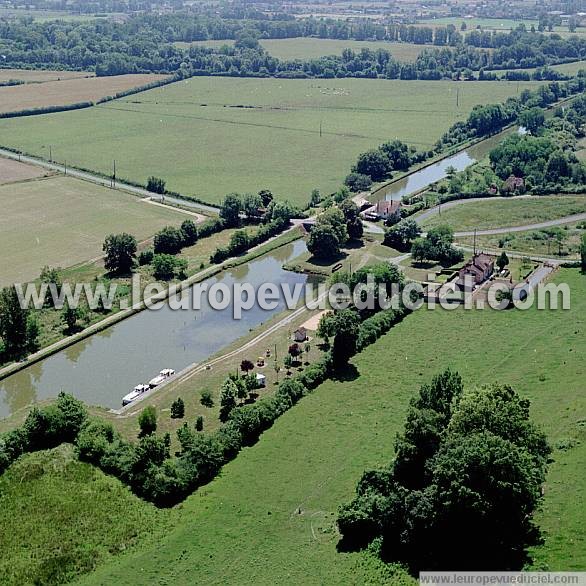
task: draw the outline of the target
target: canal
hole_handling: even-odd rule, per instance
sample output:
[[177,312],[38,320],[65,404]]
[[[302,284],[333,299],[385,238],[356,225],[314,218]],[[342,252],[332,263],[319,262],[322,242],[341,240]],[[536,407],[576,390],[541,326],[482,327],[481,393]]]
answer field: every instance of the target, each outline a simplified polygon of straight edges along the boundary
[[[264,322],[270,317],[285,309],[284,298],[280,298],[276,309],[269,311],[256,306],[248,311],[244,311],[240,320],[233,319],[231,307],[223,311],[212,310],[202,296],[202,310],[171,310],[167,304],[160,310],[146,310],[18,372],[0,382],[0,417],[6,417],[16,410],[32,403],[55,396],[62,390],[72,394],[89,404],[113,408],[121,407],[121,398],[139,383],[149,382],[162,368],[171,368],[178,371],[193,363],[204,361]],[[209,286],[220,281],[229,287],[236,283],[249,283],[255,287],[266,282],[291,285],[307,283],[308,276],[284,270],[283,265],[306,251],[305,242],[299,239],[251,262],[226,271],[208,280]]]
[[458,171],[462,171],[474,163],[482,159],[501,141],[508,135],[516,130],[511,128],[482,141],[481,141],[453,155],[419,170],[399,180],[383,186],[374,193],[374,200],[400,200],[404,196],[413,194],[446,177],[448,168],[453,167]]

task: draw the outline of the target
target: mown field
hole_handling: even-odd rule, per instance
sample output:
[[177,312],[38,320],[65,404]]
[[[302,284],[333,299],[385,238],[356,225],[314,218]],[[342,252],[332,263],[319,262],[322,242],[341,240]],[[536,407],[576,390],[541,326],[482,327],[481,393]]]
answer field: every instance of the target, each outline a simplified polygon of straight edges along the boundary
[[141,240],[149,237],[166,225],[178,225],[189,216],[181,212],[146,203],[128,194],[69,177],[56,176],[43,179],[0,186],[0,285],[37,278],[43,266],[66,267],[101,255],[104,238],[110,233],[129,232]]
[[[341,54],[346,47],[358,52],[364,48],[372,50],[383,49],[390,51],[396,60],[410,62],[415,61],[417,57],[426,47],[422,45],[407,43],[376,41],[366,41],[325,39],[305,37],[299,38],[273,39],[262,39],[260,42],[270,55],[283,60],[319,58],[326,55]],[[226,45],[232,45],[233,41],[227,40],[223,41],[213,40],[197,41],[191,43],[175,43],[177,47],[185,48],[198,45],[217,48]]]
[[42,85],[34,84],[28,84],[0,87],[0,113],[15,112],[28,109],[52,106],[61,106],[81,102],[93,101],[133,88],[146,85],[165,76],[150,74],[129,74],[120,76],[100,77],[77,77],[65,78],[58,81],[45,81]]
[[528,225],[586,212],[586,196],[541,196],[536,197],[507,200],[499,199],[460,203],[451,207],[444,207],[440,214],[436,214],[424,220],[421,225],[424,230],[442,224],[449,224],[455,231],[476,230]]
[[24,584],[60,584],[83,572],[87,572],[100,563],[163,531],[169,515],[136,497],[117,480],[107,476],[90,465],[77,461],[71,446],[64,444],[53,450],[26,455],[17,461],[0,479],[0,572],[3,585],[20,586]]
[[55,81],[88,77],[93,77],[95,74],[91,72],[39,70],[13,69],[0,69],[0,81],[15,80],[21,80],[27,83],[38,83],[50,81]]
[[[496,235],[482,235],[476,237],[476,246],[485,250],[498,252],[502,249],[534,255],[543,255],[554,256],[559,254],[560,247],[551,228],[549,231],[535,230]],[[561,242],[562,255],[566,257],[575,258],[579,257],[581,239],[586,230],[586,221],[581,221],[559,226],[563,238]],[[459,237],[455,239],[460,244],[471,247],[474,243],[474,237]]]
[[571,269],[557,274],[556,281],[569,283],[572,293],[571,311],[464,311],[422,310],[410,316],[352,361],[357,373],[344,381],[327,382],[279,419],[254,447],[246,449],[214,481],[185,502],[175,529],[155,547],[143,547],[82,580],[84,584],[147,584],[156,583],[191,584],[198,580],[210,584],[400,584],[412,581],[403,571],[380,564],[366,552],[340,553],[335,549],[339,538],[335,526],[337,507],[351,498],[358,480],[364,469],[386,464],[392,456],[395,434],[402,428],[408,403],[422,382],[449,366],[460,371],[467,386],[497,381],[510,384],[523,396],[530,399],[532,416],[545,430],[554,449],[545,490],[545,501],[537,519],[544,532],[545,544],[534,550],[534,568],[569,571],[586,569],[586,550],[584,537],[586,484],[582,473],[586,459],[586,396],[582,390],[585,377],[586,277]]
[[[118,176],[144,183],[150,174],[165,178],[168,188],[210,202],[219,202],[226,193],[270,189],[281,199],[287,198],[301,204],[307,201],[313,187],[328,193],[339,187],[359,153],[390,139],[399,138],[420,148],[428,148],[455,122],[465,118],[475,104],[500,101],[536,84],[497,82],[436,82],[345,79],[321,80],[241,79],[202,77],[183,81],[89,109],[0,121],[0,143],[39,156],[48,157],[47,145],[52,145],[53,159],[104,173],[111,173],[112,160],[116,159]],[[457,87],[460,91],[460,104],[456,105]]]

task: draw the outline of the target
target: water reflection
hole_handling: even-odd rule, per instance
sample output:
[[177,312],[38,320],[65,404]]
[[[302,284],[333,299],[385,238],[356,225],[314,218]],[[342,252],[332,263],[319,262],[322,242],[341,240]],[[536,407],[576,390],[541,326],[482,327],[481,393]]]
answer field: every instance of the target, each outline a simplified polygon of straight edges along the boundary
[[[148,381],[163,368],[172,368],[178,371],[195,362],[203,361],[268,319],[271,315],[284,309],[284,300],[280,298],[277,309],[267,312],[257,306],[246,312],[241,320],[233,320],[231,308],[221,311],[213,311],[202,297],[202,310],[173,311],[166,305],[158,311],[145,311],[62,351],[0,382],[0,416],[4,417],[17,409],[36,401],[55,396],[61,389],[71,393],[88,403],[119,408],[121,397],[137,384]],[[305,284],[307,276],[283,270],[282,264],[305,252],[305,242],[299,240],[252,262],[216,276],[208,281],[210,286],[219,281],[229,286],[245,280],[255,287],[265,282],[296,284]]]
[[422,169],[400,180],[385,186],[375,193],[376,199],[399,200],[404,196],[413,194],[446,177],[448,168],[453,167],[458,171],[462,171],[475,162],[483,158],[501,141],[516,129],[508,129],[465,150]]

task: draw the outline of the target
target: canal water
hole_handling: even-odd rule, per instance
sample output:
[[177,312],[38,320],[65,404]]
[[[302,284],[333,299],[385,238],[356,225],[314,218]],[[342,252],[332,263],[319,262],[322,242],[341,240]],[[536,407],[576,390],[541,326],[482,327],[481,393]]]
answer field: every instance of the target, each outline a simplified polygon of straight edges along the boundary
[[[178,371],[195,362],[202,362],[285,308],[284,300],[281,295],[276,309],[269,311],[256,306],[242,313],[242,319],[234,320],[230,306],[224,311],[213,311],[202,296],[202,310],[172,310],[166,305],[160,310],[146,310],[21,371],[0,382],[0,417],[6,417],[14,411],[29,404],[55,396],[62,390],[72,394],[87,403],[113,408],[121,407],[121,398],[139,383],[146,383],[165,367]],[[209,286],[219,281],[229,286],[235,283],[249,283],[255,287],[266,282],[278,284],[306,284],[308,276],[284,270],[283,264],[306,252],[305,241],[299,240],[280,248],[258,259],[222,273],[208,280]]]
[[478,143],[454,155],[422,169],[397,181],[384,186],[375,193],[375,200],[391,200],[400,201],[403,196],[413,194],[446,177],[448,168],[452,167],[461,172],[469,166],[485,157],[505,137],[516,130],[508,129],[498,134]]

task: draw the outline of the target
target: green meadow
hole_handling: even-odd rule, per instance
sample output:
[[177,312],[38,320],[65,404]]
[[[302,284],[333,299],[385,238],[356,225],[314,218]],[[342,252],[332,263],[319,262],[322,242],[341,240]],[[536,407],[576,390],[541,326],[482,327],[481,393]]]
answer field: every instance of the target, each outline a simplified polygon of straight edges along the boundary
[[151,174],[164,178],[169,189],[216,203],[228,192],[270,189],[280,198],[304,204],[315,187],[328,194],[339,188],[359,153],[390,139],[398,138],[421,149],[429,148],[455,122],[465,119],[475,104],[500,102],[534,84],[498,82],[439,82],[352,79],[294,80],[196,77],[88,109],[0,121],[0,144],[46,158],[50,145],[54,160],[111,175],[115,159],[118,177],[144,183]]
[[441,210],[441,215],[437,214],[430,217],[422,222],[422,228],[427,229],[442,224],[448,224],[456,231],[492,229],[498,228],[529,225],[565,217],[586,212],[586,196],[539,196],[530,198],[500,199],[492,200],[488,198],[482,201],[468,202],[464,201],[460,204]]
[[[427,47],[410,43],[405,43],[382,41],[366,41],[326,39],[307,37],[299,38],[271,39],[262,39],[260,42],[264,49],[272,56],[282,60],[303,59],[312,59],[327,55],[341,54],[344,49],[349,48],[358,52],[363,49],[368,49],[372,50],[383,49],[390,51],[394,58],[400,61],[415,61],[417,56]],[[179,42],[174,44],[181,48],[187,48],[191,46],[202,46],[218,48],[224,45],[234,45],[232,40],[207,40],[205,41],[196,41],[191,43]]]
[[91,466],[77,460],[70,445],[64,444],[55,449],[23,456],[0,477],[0,572],[2,585],[20,586],[24,584],[58,584],[66,582],[81,573],[91,571],[95,566],[164,530],[169,515],[134,496],[124,485]]
[[253,447],[244,449],[216,480],[186,500],[174,528],[155,545],[143,545],[83,579],[83,584],[192,584],[199,581],[208,584],[402,584],[415,583],[402,569],[377,562],[367,551],[347,553],[337,552],[336,512],[340,504],[350,499],[363,470],[385,464],[392,458],[395,435],[403,426],[408,403],[420,385],[448,366],[459,370],[467,387],[498,381],[512,385],[522,396],[530,399],[532,417],[544,429],[554,450],[546,484],[544,502],[536,518],[543,531],[544,544],[532,550],[534,569],[583,570],[586,566],[584,527],[586,523],[584,467],[586,460],[586,397],[584,393],[586,338],[586,277],[575,270],[563,269],[554,281],[570,285],[572,310],[540,311],[535,308],[524,311],[419,310],[394,327],[390,332],[351,361],[356,371],[342,380],[326,382],[280,418]]

